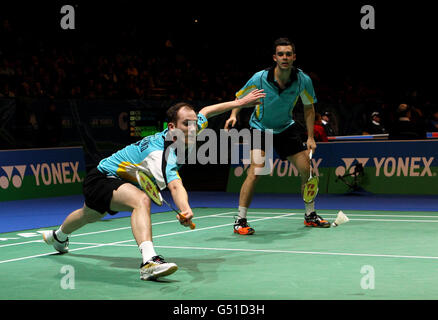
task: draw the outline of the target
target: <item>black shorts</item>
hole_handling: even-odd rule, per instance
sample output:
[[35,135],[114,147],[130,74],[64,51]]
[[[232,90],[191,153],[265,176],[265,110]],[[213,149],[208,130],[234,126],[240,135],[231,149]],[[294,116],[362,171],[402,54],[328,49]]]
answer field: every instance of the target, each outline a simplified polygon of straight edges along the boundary
[[[273,145],[274,149],[280,158],[282,160],[286,160],[288,157],[308,149],[303,141],[302,137],[305,133],[302,126],[296,123],[295,123],[282,132],[277,134],[273,134]],[[261,131],[261,146],[255,146],[253,137],[251,140],[252,142],[251,150],[257,149],[261,149],[265,152],[265,133]],[[251,131],[260,131],[257,129],[253,129],[252,127]]]
[[127,183],[121,179],[109,177],[105,174],[101,172],[96,168],[93,168],[86,176],[83,183],[83,193],[85,200],[85,204],[90,208],[99,212],[103,214],[107,212],[112,215],[116,214],[118,211],[110,211],[110,205],[113,194],[113,191],[118,189],[121,185]]

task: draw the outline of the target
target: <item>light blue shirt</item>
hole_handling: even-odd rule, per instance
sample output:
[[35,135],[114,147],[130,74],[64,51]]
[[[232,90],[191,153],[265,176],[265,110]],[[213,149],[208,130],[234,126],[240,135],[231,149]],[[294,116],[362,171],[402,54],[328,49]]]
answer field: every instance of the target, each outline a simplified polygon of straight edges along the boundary
[[[99,171],[110,176],[118,177],[137,185],[136,172],[139,170],[144,172],[155,181],[161,190],[167,187],[170,182],[176,179],[181,179],[178,172],[181,165],[177,163],[177,156],[175,150],[171,147],[167,158],[164,155],[164,150],[173,142],[165,140],[168,130],[167,128],[161,132],[146,137],[120,150],[108,157],[100,161],[97,167]],[[203,114],[199,113],[197,123],[198,130],[197,133],[198,135],[208,124],[207,118]]]
[[285,89],[280,89],[274,77],[274,68],[270,68],[258,72],[254,74],[241,90],[236,93],[236,98],[241,98],[250,92],[256,89],[264,89],[266,97],[261,100],[261,104],[255,107],[250,119],[250,127],[263,131],[267,129],[272,129],[274,134],[280,133],[285,130],[294,123],[292,116],[292,111],[300,97],[304,105],[309,105],[317,102],[317,101],[311,78],[298,68],[296,74],[296,79],[293,79],[295,71],[292,71],[291,76],[293,82],[289,82]]

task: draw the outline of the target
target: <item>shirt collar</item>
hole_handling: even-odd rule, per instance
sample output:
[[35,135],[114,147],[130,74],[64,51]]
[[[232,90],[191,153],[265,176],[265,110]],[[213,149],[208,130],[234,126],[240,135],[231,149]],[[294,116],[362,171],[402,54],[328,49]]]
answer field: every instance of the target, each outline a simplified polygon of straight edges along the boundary
[[[277,80],[276,82],[274,77],[275,73],[275,66],[277,65],[274,65],[265,70],[268,70],[267,81],[272,83],[277,86],[278,86]],[[289,87],[293,83],[295,79],[294,74],[295,70],[292,70],[289,80],[286,85],[286,87]]]

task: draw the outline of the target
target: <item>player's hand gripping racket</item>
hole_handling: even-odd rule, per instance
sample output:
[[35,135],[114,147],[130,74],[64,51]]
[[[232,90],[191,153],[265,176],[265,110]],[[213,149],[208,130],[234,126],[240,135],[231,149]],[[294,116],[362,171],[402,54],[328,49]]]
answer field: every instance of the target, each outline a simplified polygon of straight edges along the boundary
[[[178,214],[181,218],[185,219],[186,217],[178,211],[169,203],[162,197],[156,185],[144,172],[140,171],[136,171],[136,176],[137,180],[141,187],[154,203],[160,206],[162,206],[163,202],[170,208]],[[192,222],[191,221],[190,228],[191,229],[195,229],[196,225]]]
[[315,198],[318,192],[318,186],[319,180],[318,176],[313,176],[312,173],[312,161],[311,163],[312,155],[312,151],[311,149],[309,154],[310,162],[310,175],[308,180],[305,185],[303,194],[303,198],[304,202],[309,203],[311,203]]

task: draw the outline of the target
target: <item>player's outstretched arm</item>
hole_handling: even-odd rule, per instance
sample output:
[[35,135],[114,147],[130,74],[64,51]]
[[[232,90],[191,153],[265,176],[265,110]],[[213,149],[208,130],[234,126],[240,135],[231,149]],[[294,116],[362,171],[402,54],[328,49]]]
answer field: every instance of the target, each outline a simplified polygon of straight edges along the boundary
[[[224,130],[225,128],[227,130],[232,128],[236,125],[237,121],[237,117],[241,109],[242,108],[233,108],[229,117],[226,121],[224,126]],[[237,97],[236,100],[238,99]]]
[[182,183],[181,179],[175,179],[168,184],[168,188],[170,191],[174,202],[181,212],[182,215],[186,217],[186,219],[184,219],[177,214],[177,219],[185,226],[189,226],[194,215],[188,201],[188,196],[187,192]]
[[304,105],[304,119],[306,124],[308,136],[307,143],[307,149],[311,149],[314,153],[316,148],[316,144],[314,138],[314,129],[315,111],[313,103],[308,105]]
[[247,94],[245,97],[231,101],[226,102],[213,105],[202,108],[200,111],[206,118],[209,118],[221,114],[230,110],[236,108],[252,107],[258,104],[261,104],[259,100],[265,97],[265,93],[263,93],[264,89],[256,89]]

